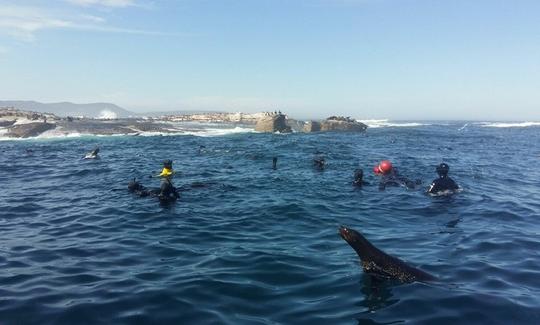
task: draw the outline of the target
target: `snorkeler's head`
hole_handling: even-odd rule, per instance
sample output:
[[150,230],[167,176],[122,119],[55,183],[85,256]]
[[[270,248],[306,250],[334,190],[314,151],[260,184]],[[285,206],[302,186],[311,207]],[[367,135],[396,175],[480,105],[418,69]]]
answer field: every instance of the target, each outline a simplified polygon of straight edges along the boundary
[[363,176],[363,170],[360,168],[359,168],[355,170],[354,175],[355,179],[357,179],[362,180]]
[[167,159],[169,160],[164,160],[163,163],[164,168],[172,169],[172,160]]
[[436,167],[436,171],[439,176],[446,176],[448,174],[449,170],[449,166],[445,163],[441,163]]

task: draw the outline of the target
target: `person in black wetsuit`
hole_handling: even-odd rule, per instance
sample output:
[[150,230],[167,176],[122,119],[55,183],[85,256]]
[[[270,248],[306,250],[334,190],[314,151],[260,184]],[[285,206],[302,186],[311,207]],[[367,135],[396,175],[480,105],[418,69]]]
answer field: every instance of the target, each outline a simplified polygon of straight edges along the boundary
[[359,168],[355,170],[354,175],[353,185],[357,187],[361,187],[364,185],[369,185],[369,183],[365,182],[363,179],[363,170],[360,168]]
[[318,156],[313,159],[313,165],[315,169],[319,171],[323,171],[325,168],[326,162],[324,156]]
[[385,190],[387,186],[404,186],[410,189],[414,189],[416,184],[418,184],[422,181],[418,180],[415,182],[411,180],[404,176],[399,175],[397,168],[393,167],[392,163],[387,160],[383,160],[373,169],[376,174],[382,176],[379,185],[379,190]]
[[435,194],[443,192],[455,192],[459,187],[455,181],[447,175],[449,171],[449,167],[446,163],[442,163],[436,167],[436,171],[440,178],[434,179],[427,192],[431,194]]
[[172,166],[172,160],[165,160],[163,163],[163,169],[161,173],[156,176],[161,178],[160,192],[158,196],[160,200],[174,200],[180,197],[176,189],[173,185],[171,180],[175,173]]

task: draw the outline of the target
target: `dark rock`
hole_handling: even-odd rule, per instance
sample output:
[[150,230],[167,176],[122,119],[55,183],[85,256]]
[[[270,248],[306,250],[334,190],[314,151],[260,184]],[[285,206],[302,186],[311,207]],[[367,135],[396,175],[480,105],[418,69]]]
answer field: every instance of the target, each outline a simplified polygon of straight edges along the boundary
[[8,132],[7,134],[9,137],[22,138],[34,137],[39,135],[48,130],[56,128],[56,124],[50,123],[41,123],[35,122],[37,123],[31,123],[16,125],[8,128]]
[[305,124],[303,131],[306,132],[317,132],[321,131],[321,122],[311,121]]
[[330,131],[351,132],[363,132],[367,129],[367,125],[366,125],[348,117],[332,116],[321,122],[316,122],[314,121],[308,122],[304,128],[304,132]]
[[7,121],[0,121],[0,127],[8,127],[13,125],[16,121],[17,120],[9,120]]

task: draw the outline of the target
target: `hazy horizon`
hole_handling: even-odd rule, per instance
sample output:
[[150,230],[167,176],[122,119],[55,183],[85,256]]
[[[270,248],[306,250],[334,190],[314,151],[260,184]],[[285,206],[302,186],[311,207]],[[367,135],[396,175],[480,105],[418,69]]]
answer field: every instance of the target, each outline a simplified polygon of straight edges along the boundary
[[110,102],[133,112],[210,110],[253,112],[281,110],[296,118],[322,118],[332,115],[342,115],[362,119],[420,120],[540,121],[540,22],[537,17],[540,3],[532,0],[509,2],[484,0],[447,2],[423,0],[337,0],[261,1],[233,0],[224,2],[124,0],[51,0],[45,5],[39,0],[0,1],[0,66],[4,78],[0,79],[0,100],[33,100],[46,103],[67,101],[77,103]]

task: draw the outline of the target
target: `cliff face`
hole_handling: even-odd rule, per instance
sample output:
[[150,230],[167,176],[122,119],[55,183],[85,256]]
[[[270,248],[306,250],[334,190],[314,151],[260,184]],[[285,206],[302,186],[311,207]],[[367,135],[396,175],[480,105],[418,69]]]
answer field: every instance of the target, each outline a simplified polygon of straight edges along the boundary
[[288,126],[286,122],[286,118],[284,114],[268,114],[259,119],[255,127],[255,131],[262,132],[268,132],[272,133],[277,132],[284,133],[288,133],[292,131],[290,126]]

